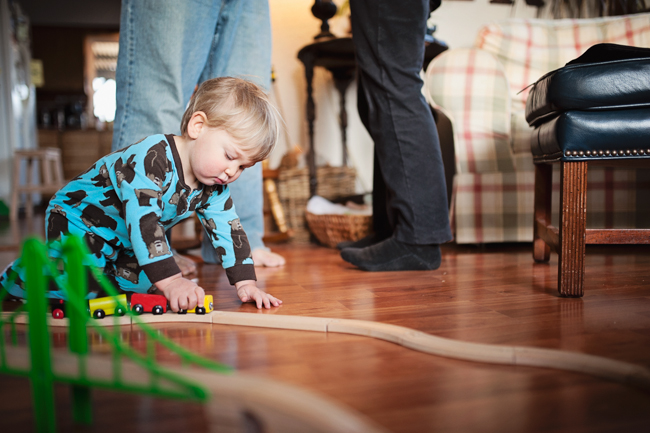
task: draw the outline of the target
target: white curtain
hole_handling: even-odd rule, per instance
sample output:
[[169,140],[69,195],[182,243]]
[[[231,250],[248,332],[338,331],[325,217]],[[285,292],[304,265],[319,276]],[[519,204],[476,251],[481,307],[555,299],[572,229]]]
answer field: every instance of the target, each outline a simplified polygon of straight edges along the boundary
[[16,3],[5,0],[0,0],[0,197],[6,204],[10,203],[13,155],[14,149],[24,149],[36,147],[36,138],[35,89],[31,83],[30,70],[31,57],[29,39],[29,23]]

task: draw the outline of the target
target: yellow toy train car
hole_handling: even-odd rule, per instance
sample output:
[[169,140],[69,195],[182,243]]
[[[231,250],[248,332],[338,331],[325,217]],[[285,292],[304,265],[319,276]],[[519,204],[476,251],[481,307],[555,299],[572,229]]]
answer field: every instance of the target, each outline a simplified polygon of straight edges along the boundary
[[[126,314],[125,308],[128,308],[127,299],[126,294],[119,294],[116,298],[110,297],[105,297],[93,299],[88,301],[90,315],[97,319],[101,319],[108,315],[115,315],[122,316]],[[118,300],[122,304],[118,305]]]
[[213,295],[205,295],[204,304],[203,306],[198,306],[194,308],[187,311],[183,310],[179,310],[178,314],[194,313],[196,314],[203,315],[209,313],[213,311]]

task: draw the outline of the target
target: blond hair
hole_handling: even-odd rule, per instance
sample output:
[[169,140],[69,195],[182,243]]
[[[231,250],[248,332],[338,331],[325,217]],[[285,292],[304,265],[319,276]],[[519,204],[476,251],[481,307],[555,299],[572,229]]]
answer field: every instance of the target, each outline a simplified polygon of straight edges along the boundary
[[207,80],[201,84],[192,97],[181,121],[181,134],[186,137],[189,121],[195,112],[202,111],[207,117],[207,126],[214,128],[223,129],[232,136],[242,150],[254,161],[260,161],[265,159],[269,156],[278,140],[281,124],[281,118],[275,107],[271,103],[266,93],[257,85],[249,81],[232,77],[220,77]]

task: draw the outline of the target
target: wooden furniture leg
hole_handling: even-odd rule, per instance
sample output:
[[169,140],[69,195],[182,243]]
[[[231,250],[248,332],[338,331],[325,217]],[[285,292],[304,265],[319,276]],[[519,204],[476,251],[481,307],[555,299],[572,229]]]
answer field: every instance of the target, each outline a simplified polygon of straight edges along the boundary
[[564,297],[580,297],[584,295],[585,251],[586,244],[650,244],[650,229],[586,229],[587,190],[587,161],[568,161],[561,163],[560,223],[558,228],[551,225],[552,167],[551,163],[536,163],[534,230],[533,258],[538,262],[548,262],[550,249],[558,253],[558,292]]
[[551,225],[552,193],[552,166],[549,164],[537,164],[535,168],[534,216],[534,234],[533,257],[536,262],[548,262],[550,259],[550,246],[543,238],[541,232]]
[[558,277],[558,291],[562,296],[573,297],[581,297],[584,293],[584,273],[585,269],[584,262],[585,254],[587,166],[587,161],[576,161],[574,162],[561,162],[560,228],[559,237],[560,245],[558,249],[559,260]]
[[17,221],[19,202],[19,197],[20,173],[21,163],[22,159],[16,156],[15,155],[13,163],[13,172],[12,195],[10,213],[10,221]]
[[343,68],[339,69],[334,69],[333,72],[334,81],[340,97],[339,102],[339,117],[342,141],[342,166],[346,167],[348,163],[347,133],[348,119],[346,108],[346,92],[349,85],[354,79],[354,71],[352,71],[348,68]]
[[266,242],[276,242],[288,240],[289,238],[293,236],[293,231],[288,227],[282,206],[279,197],[275,180],[278,178],[278,170],[273,170],[268,168],[268,160],[263,161],[263,179],[264,191],[275,223],[278,228],[278,232],[274,233],[265,233],[263,240]]
[[[38,160],[33,157],[28,157],[27,160],[26,182],[28,187],[33,185],[34,168],[38,169]],[[31,191],[26,194],[26,216],[30,221],[33,217],[33,195]]]
[[302,59],[305,66],[306,89],[307,93],[306,114],[308,125],[309,148],[309,152],[307,155],[307,163],[309,171],[309,178],[310,198],[316,194],[317,182],[316,174],[314,132],[315,110],[315,103],[313,97],[313,78],[314,74],[313,70],[315,60],[313,55],[309,54]]

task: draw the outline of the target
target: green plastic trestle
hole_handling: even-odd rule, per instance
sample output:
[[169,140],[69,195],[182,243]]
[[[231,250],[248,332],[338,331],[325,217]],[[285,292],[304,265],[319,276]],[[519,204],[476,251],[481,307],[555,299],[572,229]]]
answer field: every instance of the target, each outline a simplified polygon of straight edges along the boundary
[[[69,299],[76,303],[75,307],[68,309],[69,327],[69,345],[70,351],[84,357],[88,352],[88,341],[86,324],[87,316],[83,310],[83,305],[80,301],[86,300],[87,292],[87,275],[83,265],[81,241],[78,237],[71,236],[67,238],[63,246],[63,254],[66,258],[65,267],[70,291]],[[71,385],[73,417],[75,422],[88,425],[92,424],[92,403],[90,386],[84,385]],[[80,374],[80,379],[84,381],[85,369]]]
[[45,294],[46,279],[43,273],[44,266],[43,255],[38,252],[45,247],[39,242],[32,239],[25,242],[23,246],[23,257],[30,257],[30,260],[25,260],[26,276],[27,300],[29,323],[29,343],[31,358],[31,369],[29,375],[31,383],[33,406],[37,431],[43,433],[56,431],[55,405],[53,384],[54,380],[52,371],[49,332],[47,322],[47,310]]

